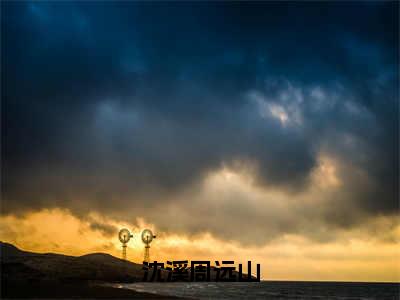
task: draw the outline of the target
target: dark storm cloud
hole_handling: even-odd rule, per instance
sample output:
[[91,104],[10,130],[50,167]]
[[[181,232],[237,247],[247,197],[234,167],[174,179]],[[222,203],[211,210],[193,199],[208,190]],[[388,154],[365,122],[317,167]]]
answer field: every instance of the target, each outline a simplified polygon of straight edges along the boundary
[[112,236],[116,234],[117,233],[117,229],[116,227],[109,224],[96,221],[92,220],[89,225],[92,230],[99,231],[105,235],[106,236]]
[[[256,183],[263,187],[278,187],[294,196],[308,186],[310,175],[317,165],[317,155],[322,150],[367,173],[368,183],[348,173],[348,184],[339,196],[342,202],[319,214],[329,223],[352,224],[352,216],[345,217],[347,202],[370,215],[396,212],[398,189],[398,55],[398,6],[397,2],[337,3],[150,3],[4,2],[2,6],[2,167],[3,214],[45,207],[67,207],[79,215],[95,209],[116,217],[138,215],[172,202],[189,186],[194,186],[209,172],[242,160],[255,164]],[[282,221],[275,232],[295,230],[296,224]],[[188,222],[183,225],[194,231],[202,226]],[[237,203],[231,214],[240,216],[241,204]],[[209,231],[218,226],[210,221]],[[242,214],[250,218],[252,212]]]

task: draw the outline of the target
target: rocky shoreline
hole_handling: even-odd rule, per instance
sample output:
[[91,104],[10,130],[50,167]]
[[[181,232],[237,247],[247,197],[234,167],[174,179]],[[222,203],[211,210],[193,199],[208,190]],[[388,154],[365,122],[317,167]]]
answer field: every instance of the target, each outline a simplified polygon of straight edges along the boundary
[[124,261],[111,255],[100,253],[91,254],[78,257],[50,253],[42,254],[23,251],[8,243],[0,243],[1,248],[1,299],[12,298],[56,298],[71,299],[75,298],[96,299],[125,299],[129,298],[140,299],[179,299],[175,297],[163,296],[106,286],[102,283],[119,282],[133,282],[141,280],[143,274],[142,265]]

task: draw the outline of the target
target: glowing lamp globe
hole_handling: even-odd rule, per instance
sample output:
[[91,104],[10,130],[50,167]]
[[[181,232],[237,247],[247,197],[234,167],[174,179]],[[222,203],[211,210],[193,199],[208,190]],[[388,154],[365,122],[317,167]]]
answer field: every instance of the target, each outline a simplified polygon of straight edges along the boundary
[[150,244],[153,239],[154,237],[155,239],[155,237],[152,232],[152,231],[148,229],[144,229],[141,235],[141,236],[143,243],[148,244]]
[[119,230],[119,238],[120,242],[124,244],[128,243],[128,242],[132,236],[128,229],[124,229],[126,228]]

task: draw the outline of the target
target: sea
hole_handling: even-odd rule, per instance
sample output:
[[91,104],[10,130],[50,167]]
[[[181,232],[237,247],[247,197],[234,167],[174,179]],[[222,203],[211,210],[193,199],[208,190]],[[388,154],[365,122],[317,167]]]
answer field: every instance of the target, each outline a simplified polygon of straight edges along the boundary
[[339,300],[350,299],[354,300],[357,299],[396,300],[400,299],[400,283],[364,283],[342,282],[307,282],[285,281],[262,281],[249,283],[245,282],[175,282],[167,283],[147,282],[124,284],[119,284],[115,287],[130,289],[141,292],[153,293],[159,295],[168,295],[186,298],[201,299],[332,299]]

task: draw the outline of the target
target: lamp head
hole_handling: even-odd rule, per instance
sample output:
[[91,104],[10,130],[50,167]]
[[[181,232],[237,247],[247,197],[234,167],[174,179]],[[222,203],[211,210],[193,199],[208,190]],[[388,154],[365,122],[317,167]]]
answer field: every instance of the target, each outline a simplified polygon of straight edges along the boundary
[[120,242],[124,244],[128,242],[133,235],[130,233],[128,229],[124,228],[119,231],[119,235],[118,235]]
[[152,231],[148,229],[144,229],[146,230],[143,230],[141,236],[143,243],[147,244],[146,245],[150,244],[153,239],[154,238],[157,236],[153,235]]

